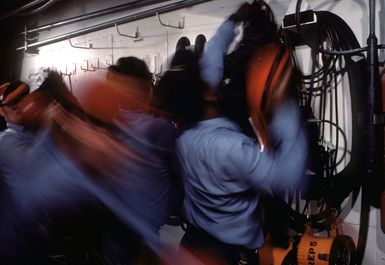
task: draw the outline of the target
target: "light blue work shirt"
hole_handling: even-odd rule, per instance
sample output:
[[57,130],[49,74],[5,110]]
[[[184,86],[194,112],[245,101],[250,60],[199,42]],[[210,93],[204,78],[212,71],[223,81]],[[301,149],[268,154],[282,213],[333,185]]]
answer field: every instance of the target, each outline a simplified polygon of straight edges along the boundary
[[17,177],[17,172],[22,166],[25,161],[25,157],[26,153],[34,138],[32,134],[26,131],[23,126],[10,123],[7,123],[7,129],[0,133],[0,174],[4,179],[6,183],[12,185],[13,178]]
[[[126,159],[126,164],[121,170],[125,172],[128,182],[108,177],[97,179],[87,175],[81,170],[75,162],[76,158],[72,159],[58,148],[52,137],[51,131],[48,129],[38,134],[28,153],[27,162],[21,170],[21,175],[12,191],[12,202],[11,207],[16,210],[15,216],[21,218],[23,224],[31,225],[32,229],[38,229],[33,224],[43,223],[55,216],[75,216],[82,213],[82,209],[88,204],[91,208],[97,201],[102,203],[128,227],[133,229],[147,241],[160,247],[161,242],[158,238],[158,232],[153,225],[153,219],[160,219],[156,212],[148,207],[147,194],[142,194],[137,185],[131,186],[135,184],[142,185],[146,183],[139,171],[134,168],[135,164],[130,159]],[[0,226],[0,236],[7,235],[6,227]],[[19,227],[21,232],[23,227]]]
[[159,219],[154,221],[159,227],[164,224],[171,213],[173,206],[172,195],[176,192],[175,179],[173,179],[176,169],[175,142],[177,135],[176,127],[170,122],[164,119],[139,110],[125,110],[121,109],[119,113],[119,120],[118,124],[120,131],[117,135],[119,139],[128,149],[133,151],[137,158],[131,159],[131,163],[129,175],[133,174],[141,176],[140,182],[137,186],[137,191],[142,199],[142,204],[146,206],[147,210]]
[[260,192],[282,192],[293,187],[298,187],[303,179],[306,161],[307,149],[305,133],[300,118],[299,108],[293,102],[288,102],[279,108],[273,121],[270,125],[270,131],[274,140],[277,144],[273,151],[261,152],[259,146],[254,143],[252,139],[243,134],[238,126],[229,119],[223,117],[201,121],[194,128],[184,131],[177,141],[177,154],[181,164],[185,193],[184,208],[187,220],[193,225],[204,230],[224,243],[239,245],[254,249],[260,248],[263,243],[262,219],[258,210]]

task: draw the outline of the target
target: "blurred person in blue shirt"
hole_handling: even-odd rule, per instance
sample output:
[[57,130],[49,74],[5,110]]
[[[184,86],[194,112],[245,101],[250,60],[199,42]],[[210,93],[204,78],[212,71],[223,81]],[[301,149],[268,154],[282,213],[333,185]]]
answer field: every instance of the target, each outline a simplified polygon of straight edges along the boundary
[[177,180],[176,168],[175,164],[176,158],[174,150],[177,133],[174,125],[168,118],[163,116],[153,103],[154,98],[153,93],[153,82],[152,75],[144,61],[132,56],[119,58],[115,65],[111,65],[108,70],[107,77],[107,81],[113,88],[122,90],[130,99],[120,105],[114,123],[117,128],[116,135],[121,142],[130,150],[134,150],[141,159],[141,161],[137,161],[137,169],[143,177],[143,184],[140,191],[143,196],[143,202],[147,207],[148,211],[153,213],[157,218],[154,222],[155,228],[159,230],[160,226],[168,222],[168,217],[174,214],[176,201],[176,189],[175,184]]
[[16,171],[20,168],[20,162],[25,155],[25,151],[31,143],[34,137],[24,127],[21,109],[19,107],[19,101],[29,93],[29,87],[27,84],[20,81],[14,81],[1,85],[0,111],[0,115],[5,119],[7,128],[2,132],[0,134],[0,174],[5,182],[9,185],[11,184]]
[[[102,253],[113,264],[131,264],[140,249],[129,243],[139,239],[137,235],[150,242],[158,243],[157,231],[154,231],[152,218],[157,218],[156,212],[149,212],[142,199],[141,189],[144,178],[134,161],[139,157],[133,150],[128,151],[122,143],[110,134],[108,130],[87,120],[86,114],[67,90],[59,73],[49,71],[48,76],[38,89],[23,99],[20,104],[27,127],[34,132],[34,141],[25,154],[25,162],[19,165],[18,177],[10,195],[10,204],[7,208],[14,210],[1,219],[0,232],[1,241],[9,243],[0,247],[1,264],[46,264],[52,259],[73,264],[101,260],[97,253]],[[111,253],[106,245],[109,241],[108,236],[114,237],[120,245],[125,246],[125,255],[118,257],[116,252]]]
[[[27,130],[31,140],[15,158],[15,165],[17,169],[10,172],[12,179],[12,185],[9,184],[7,197],[8,203],[1,218],[0,233],[2,244],[0,248],[0,264],[47,264],[51,254],[63,254],[61,244],[66,240],[60,241],[55,240],[65,235],[70,237],[81,233],[77,229],[86,227],[90,230],[83,230],[83,235],[87,233],[90,241],[83,241],[85,237],[81,238],[75,237],[80,243],[92,242],[94,229],[95,215],[101,206],[100,201],[87,190],[84,185],[86,178],[59,148],[58,141],[59,137],[55,137],[53,125],[50,119],[50,105],[54,101],[43,93],[41,88],[25,96],[18,101],[18,121]],[[50,76],[42,86],[60,84],[61,76],[59,74]],[[9,97],[4,97],[3,104],[7,104]],[[65,257],[71,262],[76,262],[70,256]],[[68,245],[77,241],[70,239]],[[15,149],[9,149],[8,154],[12,153]],[[91,218],[93,222],[85,222]]]

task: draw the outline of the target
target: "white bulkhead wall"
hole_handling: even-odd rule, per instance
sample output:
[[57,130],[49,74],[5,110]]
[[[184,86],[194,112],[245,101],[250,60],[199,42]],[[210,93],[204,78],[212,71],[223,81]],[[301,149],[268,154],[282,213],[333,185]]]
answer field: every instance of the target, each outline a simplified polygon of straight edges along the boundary
[[[21,80],[28,81],[34,79],[34,74],[42,67],[50,67],[71,75],[71,83],[74,94],[78,94],[77,80],[84,75],[100,75],[104,73],[107,66],[123,56],[136,56],[145,60],[154,74],[158,74],[165,70],[167,59],[175,51],[176,43],[180,37],[188,37],[193,45],[197,34],[204,34],[208,40],[216,29],[243,1],[215,0],[159,15],[163,23],[174,25],[184,25],[181,29],[162,26],[156,16],[118,25],[118,30],[112,26],[108,28],[48,45],[39,47],[38,54],[25,53],[22,66]],[[366,42],[369,32],[369,1],[359,0],[306,0],[314,11],[330,11],[338,15],[351,27],[362,47],[366,46]],[[55,9],[55,6],[46,11],[44,15],[38,16],[38,25],[48,24],[66,18],[76,16],[127,2],[122,0],[105,1],[99,0],[84,0],[80,1],[69,1],[66,9]],[[362,264],[369,265],[385,265],[385,235],[381,232],[379,224],[379,210],[373,208],[370,213],[369,229],[364,258]],[[133,10],[129,10],[68,25],[39,33],[39,41],[47,39],[105,22],[151,9],[182,1],[159,1],[161,3]],[[358,233],[360,222],[360,200],[354,205],[350,205],[352,199],[348,198],[344,203],[344,211],[341,215],[341,223],[339,227],[341,233],[349,235],[358,243]],[[385,43],[385,0],[376,0],[376,34],[379,43]],[[268,2],[274,11],[277,22],[281,22],[290,4],[290,0],[269,0]],[[379,51],[380,61],[385,59],[384,51]],[[119,34],[134,35],[138,33],[138,38],[131,38]],[[302,60],[306,66],[307,57],[303,56]]]

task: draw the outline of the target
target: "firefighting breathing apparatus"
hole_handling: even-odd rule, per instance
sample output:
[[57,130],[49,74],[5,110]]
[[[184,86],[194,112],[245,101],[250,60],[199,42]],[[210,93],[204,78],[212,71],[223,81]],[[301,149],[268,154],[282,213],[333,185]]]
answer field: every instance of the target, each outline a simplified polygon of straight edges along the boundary
[[352,265],[356,264],[355,255],[355,244],[350,236],[338,234],[335,225],[330,230],[328,236],[318,236],[313,234],[310,224],[308,225],[297,246],[297,259],[298,265],[331,265],[335,264],[344,265]]
[[288,247],[286,248],[271,245],[267,237],[267,243],[258,251],[259,257],[260,265],[291,265],[295,264],[300,265],[332,265],[336,264],[341,265],[352,265],[356,264],[356,249],[354,241],[350,236],[339,234],[334,224],[329,230],[323,231],[322,235],[313,233],[311,225],[307,224],[304,233],[299,237],[292,239]]

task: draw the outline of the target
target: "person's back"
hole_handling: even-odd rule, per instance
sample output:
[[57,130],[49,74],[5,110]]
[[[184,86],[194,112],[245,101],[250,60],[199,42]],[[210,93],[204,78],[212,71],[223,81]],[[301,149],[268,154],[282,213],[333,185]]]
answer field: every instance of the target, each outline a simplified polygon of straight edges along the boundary
[[[244,245],[255,248],[263,243],[263,237],[260,232],[261,226],[258,208],[259,196],[251,187],[248,180],[247,172],[243,172],[247,168],[251,158],[258,160],[259,152],[253,141],[241,133],[240,128],[233,122],[226,118],[216,118],[199,122],[195,127],[184,132],[177,140],[178,152],[184,174],[185,200],[185,214],[191,225],[207,229],[214,237],[235,245]],[[249,154],[247,158],[244,153]]]
[[173,202],[171,196],[173,193],[174,172],[175,168],[175,154],[174,150],[176,135],[176,131],[174,125],[162,118],[156,117],[152,115],[133,111],[120,110],[120,120],[119,131],[116,135],[129,150],[134,150],[137,156],[135,160],[135,169],[131,168],[132,172],[136,170],[143,177],[143,181],[137,187],[138,191],[143,194],[143,204],[147,206],[149,211],[160,219],[154,221],[158,227],[165,224],[171,213],[171,206]]
[[138,192],[142,194],[143,204],[155,217],[153,221],[154,225],[159,229],[161,225],[165,224],[168,216],[171,214],[172,203],[173,185],[175,174],[175,158],[174,149],[176,134],[176,130],[174,126],[170,121],[159,116],[151,104],[152,94],[152,76],[143,60],[133,57],[123,57],[118,60],[117,64],[109,67],[109,71],[107,75],[107,80],[112,84],[116,84],[117,87],[121,87],[128,97],[133,98],[138,104],[126,104],[120,108],[116,122],[117,128],[116,135],[129,150],[133,150],[138,157],[133,162],[135,168],[130,170],[136,172],[142,176],[142,180],[138,186]]

